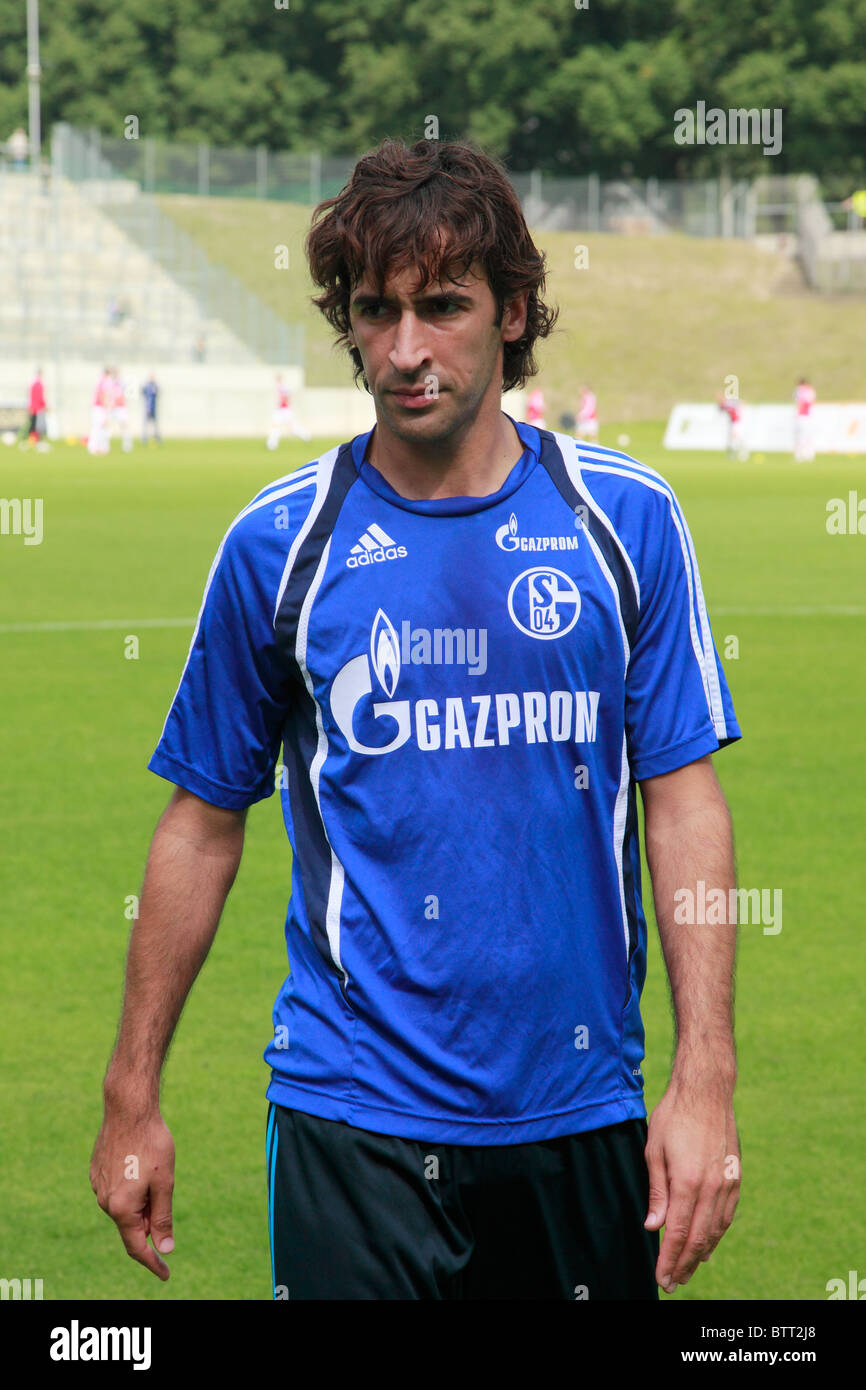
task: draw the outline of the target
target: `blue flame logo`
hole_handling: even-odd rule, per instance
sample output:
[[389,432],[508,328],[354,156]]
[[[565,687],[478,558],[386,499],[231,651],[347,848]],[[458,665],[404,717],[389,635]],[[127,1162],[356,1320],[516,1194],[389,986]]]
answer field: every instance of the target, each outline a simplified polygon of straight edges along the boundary
[[372,627],[370,651],[372,665],[379,682],[389,699],[393,697],[400,674],[401,662],[398,636],[392,624],[383,610],[379,609]]

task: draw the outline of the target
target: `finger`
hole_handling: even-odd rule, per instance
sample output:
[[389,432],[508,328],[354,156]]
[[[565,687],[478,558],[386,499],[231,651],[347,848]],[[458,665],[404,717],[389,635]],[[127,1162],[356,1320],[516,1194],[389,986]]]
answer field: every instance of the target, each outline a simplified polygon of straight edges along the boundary
[[672,1280],[678,1285],[687,1284],[705,1253],[712,1253],[711,1233],[714,1215],[719,1189],[714,1187],[701,1191],[692,1213],[688,1234],[672,1272]]
[[677,1286],[673,1276],[673,1272],[688,1237],[693,1213],[697,1201],[698,1187],[672,1185],[664,1235],[656,1268],[657,1283],[669,1293]]
[[726,1196],[724,1211],[723,1222],[724,1230],[728,1229],[732,1223],[740,1195],[740,1183],[738,1179]]
[[714,1224],[711,1234],[712,1244],[711,1249],[701,1258],[706,1261],[731,1224],[739,1198],[741,1179],[740,1155],[733,1153],[726,1156],[724,1172],[725,1180],[718,1197],[714,1214]]
[[644,1223],[645,1229],[658,1230],[664,1224],[668,1205],[668,1189],[667,1172],[662,1149],[646,1147],[645,1152],[649,1178],[648,1211]]
[[134,1259],[142,1264],[163,1281],[170,1277],[169,1267],[154,1249],[148,1244],[144,1218],[141,1212],[122,1211],[116,1214],[109,1212],[114,1220],[128,1254]]
[[150,1194],[148,1230],[155,1248],[165,1254],[171,1253],[174,1248],[172,1213],[172,1201],[173,1183],[170,1179],[163,1182],[153,1179],[151,1183]]
[[727,1183],[719,1189],[714,1205],[708,1235],[708,1245],[706,1250],[700,1257],[700,1262],[706,1262],[714,1251],[725,1231],[724,1216],[728,1195],[728,1185]]

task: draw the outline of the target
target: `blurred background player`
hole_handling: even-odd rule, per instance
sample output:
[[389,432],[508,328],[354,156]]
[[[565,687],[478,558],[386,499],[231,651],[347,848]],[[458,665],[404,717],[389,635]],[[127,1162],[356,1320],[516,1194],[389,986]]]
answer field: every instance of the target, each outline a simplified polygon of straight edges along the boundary
[[159,389],[152,371],[141,389],[143,408],[142,444],[152,441],[161,444],[161,439],[159,432],[157,414]]
[[850,197],[843,201],[842,206],[853,215],[852,221],[856,230],[856,219],[860,220],[861,226],[866,220],[866,188],[856,190]]
[[23,171],[27,169],[30,151],[30,143],[26,131],[21,127],[17,127],[6,142],[6,151],[12,170]]
[[109,405],[112,398],[112,386],[109,368],[105,367],[99,379],[94,394],[91,413],[91,425],[87,445],[88,452],[94,455],[108,453],[109,443],[107,424]]
[[46,402],[41,368],[37,367],[29,389],[29,408],[28,441],[29,445],[38,445],[46,434],[45,420]]
[[134,443],[130,425],[126,386],[117,368],[113,368],[110,373],[108,398],[108,431],[115,427],[121,439],[123,452],[130,452]]
[[539,429],[545,429],[545,407],[543,391],[539,388],[535,388],[530,394],[527,407],[527,422]]
[[720,392],[717,397],[719,407],[727,414],[729,422],[727,452],[730,457],[735,457],[740,461],[746,461],[749,456],[749,451],[746,445],[744,436],[742,407],[737,397],[729,398]]
[[273,450],[277,448],[283,433],[289,433],[306,441],[311,437],[294,424],[294,416],[289,393],[284,384],[282,374],[277,373],[275,379],[277,392],[276,407],[273,413],[271,428],[266,441],[268,449]]
[[815,456],[812,408],[816,400],[816,391],[803,376],[799,381],[793,394],[796,410],[794,432],[794,457],[797,462],[813,460]]
[[575,434],[578,438],[598,442],[599,429],[596,394],[587,386],[582,386],[580,393],[580,403],[578,408],[576,428]]

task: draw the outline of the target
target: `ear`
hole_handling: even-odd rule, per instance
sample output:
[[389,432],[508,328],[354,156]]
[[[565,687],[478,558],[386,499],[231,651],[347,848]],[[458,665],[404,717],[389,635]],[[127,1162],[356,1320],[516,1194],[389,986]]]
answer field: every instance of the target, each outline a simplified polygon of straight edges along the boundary
[[527,319],[529,290],[525,290],[504,304],[501,326],[501,334],[503,341],[516,341],[525,333]]

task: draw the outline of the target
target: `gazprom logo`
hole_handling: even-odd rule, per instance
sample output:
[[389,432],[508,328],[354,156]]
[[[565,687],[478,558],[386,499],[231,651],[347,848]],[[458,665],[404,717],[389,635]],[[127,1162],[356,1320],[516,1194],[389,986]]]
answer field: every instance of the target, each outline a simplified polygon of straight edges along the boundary
[[578,538],[574,535],[542,536],[519,536],[518,531],[518,522],[516,514],[512,511],[507,522],[498,528],[495,533],[496,546],[505,551],[524,551],[577,550],[579,546]]
[[372,627],[370,648],[372,666],[380,685],[390,699],[394,695],[401,668],[399,643],[396,631],[385,613],[379,608]]
[[[372,626],[370,642],[370,655],[363,654],[349,660],[336,675],[332,684],[330,702],[334,718],[352,751],[371,755],[380,755],[401,747],[411,736],[411,701],[393,701],[401,669],[399,641],[393,625],[383,610],[378,609]],[[372,672],[380,688],[388,697],[386,701],[377,700],[372,704],[375,721],[384,720],[386,729],[391,727],[390,721],[396,722],[396,731],[388,742],[380,746],[372,746],[361,743],[354,733],[354,717],[356,706],[373,692]]]
[[[467,665],[467,675],[480,674],[486,667],[486,630],[414,629],[405,621],[402,648],[395,628],[383,610],[378,610],[371,628],[369,651],[349,659],[334,677],[329,698],[333,717],[351,751],[375,757],[391,752],[412,740],[420,752],[494,748],[514,743],[541,744],[569,741],[581,744],[596,740],[599,692],[567,690],[493,691],[467,696],[463,693],[394,700],[403,665]],[[569,630],[576,620],[580,596],[566,574],[545,569],[524,572],[511,588],[512,618],[532,636],[557,636]],[[356,717],[366,737],[383,736],[387,741],[378,745],[362,742],[355,732]],[[526,626],[516,618],[528,604],[531,615]],[[470,664],[470,652],[479,658],[484,634],[483,661]]]
[[517,537],[518,525],[516,515],[512,512],[507,523],[497,529],[495,535],[496,543],[503,550],[514,550],[520,545]]

